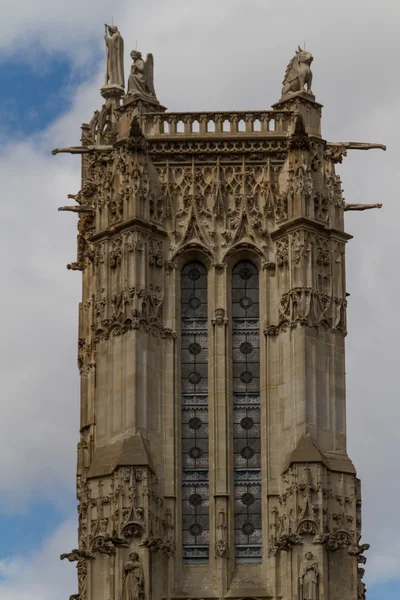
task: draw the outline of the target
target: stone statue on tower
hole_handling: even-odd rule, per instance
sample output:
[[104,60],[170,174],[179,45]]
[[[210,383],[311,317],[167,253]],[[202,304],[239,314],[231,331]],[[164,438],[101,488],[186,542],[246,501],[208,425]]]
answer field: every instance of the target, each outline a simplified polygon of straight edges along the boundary
[[134,50],[131,53],[131,57],[133,61],[128,81],[128,95],[136,98],[140,98],[152,102],[158,102],[154,87],[154,59],[151,53],[147,55],[146,61],[143,60],[141,52]]
[[110,86],[118,86],[124,88],[125,86],[124,71],[124,43],[117,26],[105,24],[105,36],[104,37],[106,45],[106,62],[105,87]]

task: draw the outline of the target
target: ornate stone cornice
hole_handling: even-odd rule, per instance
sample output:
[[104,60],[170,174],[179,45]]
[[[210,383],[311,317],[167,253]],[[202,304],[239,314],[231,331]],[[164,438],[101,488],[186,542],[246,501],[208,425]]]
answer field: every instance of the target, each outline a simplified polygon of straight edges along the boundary
[[345,299],[326,294],[309,287],[300,286],[293,288],[281,296],[279,307],[280,320],[277,325],[272,324],[268,325],[263,333],[268,337],[277,335],[282,331],[295,328],[299,325],[301,326],[316,327],[324,326],[329,328],[333,331],[338,331],[346,336],[345,322],[342,313],[346,309],[347,303]]
[[156,224],[140,218],[134,218],[116,224],[106,229],[97,232],[91,235],[87,240],[91,242],[97,242],[113,238],[116,234],[130,230],[141,230],[148,233],[155,234],[163,238],[167,237],[167,232],[161,228]]
[[263,160],[264,155],[268,153],[282,153],[280,159],[283,160],[288,149],[288,139],[284,136],[280,135],[275,139],[268,138],[262,139],[243,139],[243,138],[228,140],[224,139],[184,140],[180,138],[177,140],[154,139],[149,139],[149,156],[155,163],[164,161],[168,158],[174,159],[179,162],[187,160],[187,156],[196,155],[201,161],[213,160],[213,155],[230,156],[240,158],[238,155],[246,154],[250,159],[257,160]]

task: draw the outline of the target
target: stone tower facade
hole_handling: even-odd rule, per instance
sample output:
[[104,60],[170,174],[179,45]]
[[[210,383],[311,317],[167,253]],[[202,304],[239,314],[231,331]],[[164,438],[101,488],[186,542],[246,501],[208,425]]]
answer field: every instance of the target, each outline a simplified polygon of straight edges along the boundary
[[102,90],[105,104],[82,129],[82,146],[54,150],[82,154],[82,187],[73,205],[62,208],[79,214],[77,260],[67,268],[82,271],[82,299],[79,310],[78,364],[81,377],[81,438],[78,447],[77,490],[79,518],[79,547],[61,557],[77,562],[80,600],[245,599],[302,600],[356,600],[366,597],[362,580],[361,509],[360,483],[346,449],[345,362],[346,309],[345,246],[351,236],[344,232],[344,210],[369,208],[369,205],[345,205],[335,167],[350,148],[368,148],[374,145],[328,143],[321,135],[321,108],[311,92],[311,55],[299,49],[287,70],[281,100],[268,111],[171,113],[161,106],[154,91],[152,54],[146,60],[135,50],[126,93],[124,88],[123,41],[116,27],[108,27],[106,84]]

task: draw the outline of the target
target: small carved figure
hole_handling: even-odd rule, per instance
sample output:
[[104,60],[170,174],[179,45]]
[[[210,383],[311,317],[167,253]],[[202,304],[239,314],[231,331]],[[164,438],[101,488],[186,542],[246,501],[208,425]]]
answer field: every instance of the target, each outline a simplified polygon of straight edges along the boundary
[[153,537],[150,533],[149,537],[144,538],[139,545],[140,547],[144,547],[151,548],[153,552],[157,552],[162,549],[163,549],[164,545],[162,538],[158,537]]
[[72,199],[76,201],[80,205],[91,204],[87,200],[91,200],[95,193],[97,188],[95,184],[92,180],[88,178],[83,184],[82,189],[78,193],[74,194],[67,194],[68,199]]
[[93,559],[95,558],[94,554],[93,554],[87,550],[81,549],[74,549],[69,553],[65,553],[60,555],[60,560],[62,560],[66,559],[70,562],[73,562],[78,561],[81,559]]
[[123,39],[118,30],[117,26],[113,25],[109,25],[105,24],[105,33],[104,37],[106,44],[106,63],[105,86],[111,86],[115,85],[123,88],[125,87],[123,59],[124,47]]
[[133,61],[128,81],[128,94],[138,98],[158,103],[154,87],[154,59],[151,53],[147,55],[146,61],[143,60],[142,55],[139,51],[133,50],[130,55]]
[[116,550],[115,551],[115,546],[109,539],[104,537],[100,535],[92,541],[92,548],[93,552],[97,552],[101,554],[111,555],[115,554]]
[[369,544],[360,544],[361,536],[360,536],[356,545],[352,546],[349,547],[348,551],[349,555],[356,557],[358,563],[363,564],[367,563],[367,558],[362,554],[366,551],[369,550],[370,546]]
[[216,550],[216,556],[221,557],[226,556],[228,548],[226,538],[226,522],[225,511],[222,509],[220,509],[218,515],[217,533]]
[[106,544],[111,544],[116,547],[126,547],[130,546],[126,539],[118,537],[114,537],[108,536],[110,537],[105,537],[104,540]]
[[282,97],[292,93],[304,91],[305,84],[307,86],[307,92],[311,93],[312,75],[310,67],[314,57],[308,52],[301,49],[299,45],[295,55],[290,62],[286,70],[282,91]]
[[325,154],[327,158],[331,158],[334,163],[342,163],[343,157],[347,155],[347,149],[356,150],[360,150],[381,149],[386,152],[386,146],[382,144],[371,143],[353,142],[328,142],[325,149]]
[[310,551],[305,554],[305,560],[300,564],[299,579],[299,600],[318,600],[318,584],[319,568],[317,562]]
[[125,563],[123,576],[122,599],[120,600],[139,600],[143,588],[144,582],[143,570],[137,553],[133,552],[129,554],[129,560]]

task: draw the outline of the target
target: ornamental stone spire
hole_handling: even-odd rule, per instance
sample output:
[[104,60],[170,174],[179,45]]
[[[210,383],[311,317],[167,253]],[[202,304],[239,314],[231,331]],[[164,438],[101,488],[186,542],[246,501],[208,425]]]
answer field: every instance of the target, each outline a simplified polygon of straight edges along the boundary
[[[82,299],[79,309],[78,366],[81,378],[81,416],[77,474],[79,546],[61,557],[77,563],[79,600],[151,600],[203,598],[252,598],[280,600],[359,600],[366,597],[362,576],[368,544],[361,544],[361,487],[347,449],[345,377],[345,348],[347,299],[345,271],[346,234],[344,212],[355,207],[344,203],[337,167],[349,149],[367,149],[381,145],[325,141],[321,131],[321,109],[311,92],[311,55],[299,49],[287,70],[280,101],[269,111],[168,112],[157,103],[152,76],[153,59],[135,56],[126,94],[115,92],[82,128],[81,146],[54,150],[82,155],[82,190],[68,197],[77,204],[61,208],[78,216],[77,257],[67,268],[82,272]],[[110,58],[105,89],[123,87],[116,60]]]

